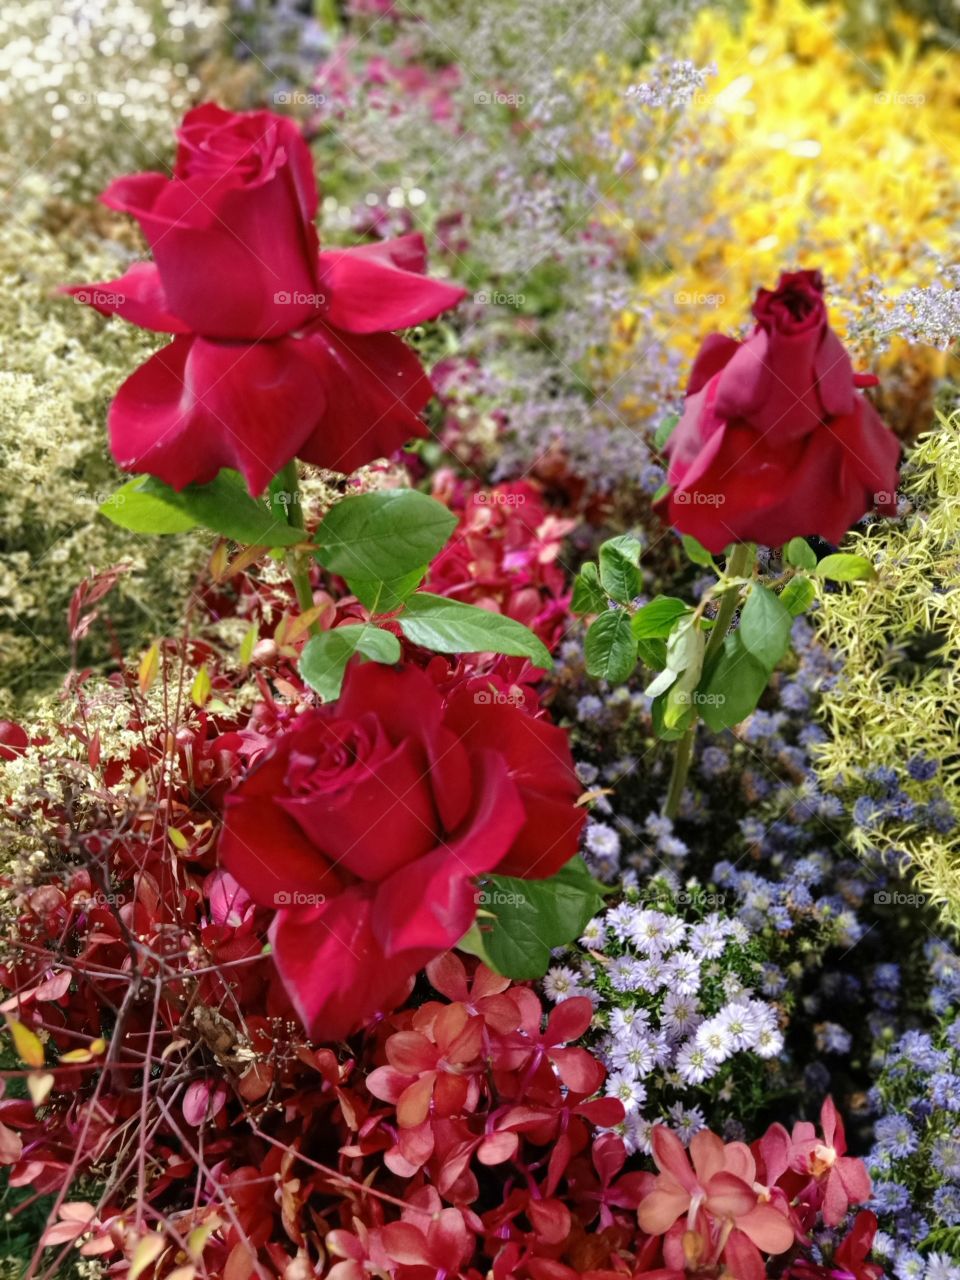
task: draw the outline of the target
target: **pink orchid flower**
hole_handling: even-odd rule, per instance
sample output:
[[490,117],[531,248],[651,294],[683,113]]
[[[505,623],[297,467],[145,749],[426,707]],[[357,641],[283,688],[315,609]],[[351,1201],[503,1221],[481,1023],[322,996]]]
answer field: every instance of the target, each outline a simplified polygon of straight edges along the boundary
[[[653,1155],[660,1173],[651,1192],[642,1201],[637,1212],[640,1227],[650,1235],[665,1235],[686,1213],[686,1230],[677,1229],[668,1243],[683,1249],[680,1257],[671,1256],[678,1250],[665,1248],[665,1259],[670,1266],[681,1266],[693,1260],[698,1267],[725,1257],[728,1251],[740,1257],[747,1255],[763,1270],[759,1250],[771,1255],[786,1251],[794,1241],[794,1228],[784,1214],[772,1201],[762,1201],[754,1188],[757,1165],[747,1145],[740,1143],[724,1144],[720,1138],[704,1129],[691,1140],[689,1157],[675,1134],[660,1125],[652,1133]],[[694,1260],[689,1256],[692,1248],[698,1255]]]
[[809,1175],[816,1184],[821,1197],[824,1222],[831,1227],[839,1225],[846,1215],[850,1205],[865,1202],[871,1195],[871,1181],[863,1162],[857,1158],[844,1155],[847,1150],[843,1123],[829,1095],[822,1104],[821,1115],[822,1139],[818,1138],[813,1124],[806,1121],[795,1123],[792,1134],[793,1148],[791,1167],[798,1172]]

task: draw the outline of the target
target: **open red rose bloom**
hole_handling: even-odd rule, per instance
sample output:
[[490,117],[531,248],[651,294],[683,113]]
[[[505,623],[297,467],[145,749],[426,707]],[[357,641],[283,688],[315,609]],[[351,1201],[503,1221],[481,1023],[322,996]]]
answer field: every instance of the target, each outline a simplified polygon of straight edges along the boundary
[[584,811],[575,807],[579,789],[565,732],[513,705],[479,700],[469,682],[442,694],[428,675],[414,667],[390,668],[373,663],[351,667],[337,704],[305,713],[271,746],[245,781],[227,797],[220,861],[259,905],[278,909],[271,932],[277,968],[309,1032],[327,1041],[346,1035],[374,1013],[397,1007],[417,972],[466,933],[477,914],[475,876],[490,871],[526,878],[551,877],[575,854]]
[[711,334],[703,343],[692,368],[683,415],[667,444],[669,490],[656,505],[661,517],[717,554],[731,543],[753,542],[776,547],[796,536],[819,535],[835,543],[869,510],[895,515],[899,443],[858,388],[876,380],[854,374],[849,356],[828,322],[819,271],[784,272],[775,291],[759,289],[753,310],[757,323],[751,336],[742,343],[724,334]]
[[136,217],[153,253],[154,263],[136,263],[119,280],[70,287],[67,291],[105,314],[115,313],[144,328],[175,335],[173,341],[133,373],[119,389],[109,412],[110,447],[121,468],[150,473],[176,488],[212,481],[222,466],[240,470],[254,495],[293,457],[346,473],[424,433],[419,413],[432,395],[431,383],[414,354],[391,332],[432,319],[464,297],[463,289],[425,277],[425,246],[419,234],[345,250],[320,251],[314,223],[319,199],[309,150],[294,122],[266,111],[236,114],[207,103],[187,113],[181,128],[173,177],[147,171],[113,181],[102,197],[106,205]]

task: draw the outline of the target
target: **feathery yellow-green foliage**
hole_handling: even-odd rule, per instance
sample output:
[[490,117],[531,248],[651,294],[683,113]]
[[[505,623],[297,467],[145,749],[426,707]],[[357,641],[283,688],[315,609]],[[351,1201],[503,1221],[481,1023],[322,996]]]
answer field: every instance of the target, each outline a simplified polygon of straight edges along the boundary
[[[903,771],[908,759],[921,754],[940,766],[931,782],[905,784],[919,802],[927,802],[939,791],[954,813],[960,816],[960,409],[919,441],[906,470],[902,492],[912,506],[911,514],[895,522],[876,522],[844,548],[869,558],[878,572],[879,581],[828,594],[819,613],[821,637],[844,655],[844,672],[824,702],[830,737],[820,750],[818,768],[826,784],[849,786],[857,770],[883,765]],[[945,921],[960,929],[960,823],[942,835],[908,822],[885,820],[879,830],[855,828],[853,839],[859,847],[902,852],[920,891],[941,909]]]
[[[40,695],[60,684],[69,664],[66,613],[73,588],[92,572],[123,562],[131,567],[105,605],[122,649],[169,629],[190,589],[203,539],[150,540],[119,530],[97,514],[97,502],[122,479],[109,458],[105,426],[109,400],[122,380],[158,346],[163,339],[93,312],[54,291],[61,282],[108,280],[141,255],[142,247],[128,220],[108,212],[94,200],[98,191],[120,173],[163,166],[171,154],[174,126],[211,77],[211,50],[221,37],[218,7],[195,0],[117,0],[26,0],[0,14],[0,177],[6,194],[0,232],[0,584],[0,715],[17,716]],[[109,655],[107,631],[99,631],[83,647],[81,661],[94,664]]]

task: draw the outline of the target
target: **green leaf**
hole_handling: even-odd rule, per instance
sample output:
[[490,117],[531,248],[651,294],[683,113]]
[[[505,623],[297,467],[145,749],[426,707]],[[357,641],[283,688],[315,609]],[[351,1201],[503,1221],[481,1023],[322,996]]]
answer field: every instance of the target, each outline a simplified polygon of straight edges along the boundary
[[661,741],[670,742],[676,741],[683,737],[686,730],[695,718],[695,709],[692,703],[680,717],[675,722],[672,728],[666,725],[664,717],[668,706],[669,691],[655,698],[651,705],[651,714],[652,724],[655,736]]
[[597,617],[591,624],[586,634],[584,650],[586,670],[592,676],[616,685],[625,682],[633,672],[637,659],[637,646],[632,632],[630,616],[623,610],[612,610],[608,609]]
[[312,638],[305,645],[300,658],[299,671],[306,683],[320,695],[324,702],[331,702],[339,696],[347,663],[356,654],[375,661],[391,664],[401,659],[401,646],[396,636],[368,623],[347,623]]
[[213,481],[204,485],[190,485],[178,492],[154,477],[146,477],[142,486],[143,492],[192,518],[196,522],[239,543],[262,546],[290,546],[305,540],[303,530],[288,525],[283,507],[273,509],[265,501],[252,498],[242,477],[235,471],[223,469]]
[[701,676],[705,649],[706,636],[692,617],[679,623],[667,644],[667,666],[679,672],[666,694],[663,710],[663,725],[669,731],[689,722],[694,711],[694,694]]
[[603,889],[592,878],[581,858],[577,855],[552,877],[538,881],[494,875],[481,878],[477,897],[480,914],[478,918],[484,949],[494,968],[503,975],[519,980],[540,978],[549,967],[552,949],[574,940],[603,905]]
[[422,565],[407,574],[389,581],[377,580],[370,581],[352,578],[347,581],[351,591],[369,610],[373,614],[389,613],[399,608],[417,588],[426,574],[428,565]]
[[665,668],[645,689],[646,695],[654,698],[666,692],[681,676],[685,675],[681,688],[690,691],[699,678],[703,660],[705,637],[691,613],[689,617],[681,618],[676,624],[666,642],[665,655]]
[[875,579],[877,575],[871,563],[863,556],[842,553],[829,555],[818,562],[814,571],[815,576],[841,582]]
[[657,449],[662,450],[669,440],[680,420],[680,414],[673,414],[667,416],[660,424],[654,436],[654,443]]
[[789,644],[792,619],[788,610],[774,593],[756,582],[751,588],[741,614],[739,632],[743,645],[770,673],[783,656]]
[[151,494],[143,491],[143,484],[149,477],[139,476],[125,484],[102,502],[97,510],[117,526],[139,533],[163,535],[186,531],[196,526],[197,521],[187,513]]
[[658,488],[653,495],[651,501],[654,505],[664,497],[669,494],[671,490],[671,486],[668,481],[664,481]]
[[660,639],[641,639],[636,641],[637,647],[638,659],[648,668],[655,671],[661,671],[666,666],[666,643]]
[[513,619],[473,606],[425,592],[418,592],[411,596],[397,620],[404,633],[412,642],[438,652],[449,653],[493,652],[528,658],[538,667],[549,671],[553,661],[548,650],[532,631]]
[[669,635],[678,619],[691,610],[685,602],[677,598],[661,595],[642,607],[633,615],[632,622],[633,633],[636,639],[665,638]]
[[786,562],[792,566],[806,570],[813,569],[817,564],[816,554],[803,537],[795,537],[788,542],[783,549],[783,555]]
[[683,546],[689,560],[696,564],[706,567],[714,568],[713,555],[696,539],[690,535],[682,534],[681,538]]
[[456,944],[456,948],[465,953],[476,957],[489,968],[493,969],[492,962],[487,954],[478,920],[475,919],[469,930]]
[[716,732],[739,724],[754,711],[769,680],[769,671],[745,647],[738,631],[726,635],[719,658],[711,666],[694,697],[695,709],[710,729]]
[[599,555],[599,575],[602,586],[608,596],[622,604],[628,604],[641,592],[642,578],[638,565],[642,551],[641,543],[629,535],[623,535],[601,544]]
[[294,461],[292,474],[289,466],[284,468],[271,480],[263,500],[268,509],[278,518],[295,527],[303,528],[302,496],[298,488],[287,488],[292,484],[296,465]]
[[780,600],[792,617],[796,617],[805,612],[816,596],[816,586],[807,576],[797,575],[788,582],[781,593]]
[[390,582],[404,577],[432,560],[445,544],[456,526],[456,517],[445,505],[415,490],[401,489],[352,496],[342,499],[327,513],[316,532],[317,556],[327,570],[350,580]]
[[574,582],[571,608],[574,613],[580,615],[603,612],[607,607],[608,597],[600,582],[598,566],[594,561],[584,563]]

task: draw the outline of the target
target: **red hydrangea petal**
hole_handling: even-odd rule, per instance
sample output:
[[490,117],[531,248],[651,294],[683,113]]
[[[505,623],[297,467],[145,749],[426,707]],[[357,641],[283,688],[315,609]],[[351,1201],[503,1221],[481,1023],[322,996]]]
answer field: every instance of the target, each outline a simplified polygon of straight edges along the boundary
[[589,1027],[593,1017],[593,1005],[587,997],[578,996],[566,999],[557,1004],[550,1014],[544,1036],[544,1043],[551,1045],[564,1044],[580,1038]]
[[651,1235],[663,1235],[687,1209],[690,1202],[690,1196],[675,1183],[671,1185],[658,1184],[642,1201],[638,1207],[637,1213],[639,1225],[643,1231]]

